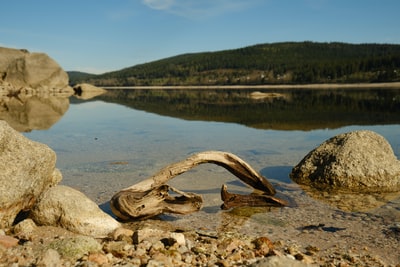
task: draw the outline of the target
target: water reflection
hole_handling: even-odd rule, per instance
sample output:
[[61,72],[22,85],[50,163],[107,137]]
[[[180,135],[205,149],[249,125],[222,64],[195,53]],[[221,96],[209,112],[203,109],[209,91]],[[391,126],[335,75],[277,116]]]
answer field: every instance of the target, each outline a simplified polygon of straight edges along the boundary
[[[39,89],[35,90],[27,90],[22,89],[18,90],[0,90],[0,120],[6,121],[11,127],[20,132],[29,132],[33,130],[46,130],[50,128],[59,121],[69,108],[72,91],[58,90]],[[92,98],[100,94],[99,92],[89,92],[75,91],[74,97],[87,100]]]
[[400,197],[400,192],[369,193],[354,193],[335,191],[331,192],[318,190],[310,187],[304,186],[300,186],[304,191],[313,198],[326,203],[333,207],[337,208],[344,211],[353,212],[365,212],[373,210],[382,206]]
[[197,120],[239,123],[253,128],[283,130],[297,130],[332,129],[350,125],[400,124],[400,89],[323,89],[319,90],[315,89],[310,90],[302,89],[293,90],[287,89],[277,92],[269,90],[227,90],[223,89],[213,90],[206,89],[174,90],[120,90],[110,90],[105,94],[96,99],[112,102],[161,115],[190,120]]
[[[239,123],[253,128],[281,130],[296,130],[333,129],[353,125],[400,124],[400,89],[359,89],[309,90],[303,89],[291,90],[287,89],[276,92],[269,90],[230,90],[224,89],[212,90],[208,89],[168,90],[142,89],[113,89],[100,96],[81,94],[77,94],[69,100],[73,103],[92,99],[124,105],[138,110],[142,110],[160,115],[190,120],[196,120]],[[20,92],[12,92],[0,97],[0,119],[6,120],[12,127],[21,132],[48,129],[58,121],[68,109],[69,105],[68,95],[55,92],[45,95],[25,95]]]
[[[166,165],[199,151],[210,150],[229,151],[243,158],[281,189],[289,194],[301,191],[289,178],[290,169],[313,148],[334,135],[352,130],[369,129],[379,133],[389,140],[397,156],[399,152],[398,136],[400,121],[400,89],[383,89],[287,90],[219,90],[116,90],[112,89],[100,96],[87,100],[54,96],[45,98],[37,96],[27,99],[12,97],[2,98],[0,118],[8,121],[21,131],[29,131],[33,129],[47,129],[55,124],[49,131],[34,131],[26,135],[32,139],[47,144],[57,152],[58,165],[64,176],[63,183],[78,188],[100,203],[106,201],[117,191],[148,177]],[[181,177],[175,186],[181,190],[198,192],[208,196],[206,211],[217,212],[220,204],[219,192],[221,183],[226,183],[235,190],[243,189],[218,170],[205,168],[201,171],[189,173],[191,177]],[[310,192],[304,189],[309,196],[344,210],[365,210],[380,206],[398,196],[338,195],[334,193]],[[210,121],[227,122],[233,123],[210,123]],[[111,164],[114,162],[124,162],[128,164]]]
[[60,120],[61,117],[65,114],[69,107],[69,96],[64,93],[57,92],[53,92],[49,94],[34,94],[36,95],[25,94],[20,91],[15,92],[9,92],[5,95],[0,95],[0,119],[5,121],[16,130],[20,132],[29,132],[33,130],[43,130],[48,129],[53,125]]

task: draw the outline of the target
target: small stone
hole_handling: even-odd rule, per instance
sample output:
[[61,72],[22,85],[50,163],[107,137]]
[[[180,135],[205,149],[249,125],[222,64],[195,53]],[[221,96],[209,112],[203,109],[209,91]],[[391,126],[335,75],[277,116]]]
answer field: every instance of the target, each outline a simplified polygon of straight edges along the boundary
[[312,256],[316,254],[318,251],[319,253],[319,248],[314,246],[309,245],[309,246],[306,247],[306,254],[310,256]]
[[228,255],[226,259],[232,262],[238,262],[242,260],[242,257],[240,252],[238,251],[233,252],[232,254]]
[[174,239],[175,239],[177,244],[182,246],[185,245],[186,242],[185,237],[183,233],[178,233],[172,232],[171,234],[170,232],[170,237]]
[[314,263],[314,260],[309,256],[302,253],[299,253],[295,255],[295,258],[300,261],[307,264],[310,264]]
[[124,241],[114,241],[106,243],[103,247],[103,250],[108,253],[112,253],[114,256],[119,257],[123,257],[128,256],[129,252],[129,247],[130,247],[128,243]]
[[107,256],[101,253],[97,252],[95,253],[93,253],[89,254],[88,258],[88,262],[89,261],[99,264],[97,265],[102,265],[108,263],[108,261],[109,261]]
[[252,242],[255,246],[256,251],[255,252],[257,256],[264,256],[268,254],[274,247],[274,244],[266,237],[259,237],[252,241]]
[[18,238],[27,240],[31,240],[32,235],[35,231],[38,228],[32,219],[25,219],[14,226],[13,231],[16,236],[18,236]]
[[13,237],[6,235],[0,235],[0,245],[6,248],[9,248],[14,247],[18,245],[19,240]]
[[172,262],[174,265],[175,266],[179,264],[181,261],[182,263],[182,256],[179,252],[175,250],[176,251],[170,251],[169,254],[170,259],[171,257]]
[[121,241],[123,239],[125,240],[126,238],[124,237],[127,237],[132,240],[132,237],[134,232],[130,229],[125,228],[121,227],[119,228],[117,228],[112,234],[112,236],[113,240],[117,241]]
[[215,264],[218,266],[225,267],[229,267],[232,265],[226,260],[220,260]]
[[74,261],[79,259],[90,252],[97,252],[101,250],[101,245],[94,238],[86,236],[75,236],[77,237],[72,237],[61,239],[55,240],[49,244],[49,248],[56,250],[61,256],[69,260]]
[[159,251],[165,249],[165,248],[164,244],[160,241],[158,241],[154,243],[151,248],[151,251]]
[[186,253],[182,255],[182,259],[185,263],[189,264],[193,262],[194,258],[192,254],[188,253]]
[[278,256],[273,256],[265,258],[264,258],[250,265],[252,267],[263,267],[267,266],[282,267],[309,267],[310,265],[285,256],[282,257]]
[[172,259],[168,256],[162,253],[157,253],[153,255],[151,261],[150,259],[147,265],[148,266],[174,266],[172,262]]
[[287,248],[287,254],[288,252],[290,256],[291,255],[293,256],[299,253],[299,251],[297,247],[291,246]]
[[247,259],[247,260],[250,259],[254,259],[256,256],[255,252],[254,252],[250,250],[245,250],[240,254],[242,254],[242,258]]
[[[134,244],[138,244],[147,239],[150,239],[154,241],[157,240],[161,240],[165,239],[169,245],[176,242],[179,245],[185,245],[186,242],[185,237],[182,233],[177,233],[171,232],[155,229],[147,228],[143,228],[145,229],[141,229],[134,232],[132,237],[133,241]],[[171,238],[176,241],[172,243],[172,240],[167,241],[169,240],[167,239]]]
[[152,243],[150,241],[146,240],[142,241],[141,243],[137,244],[137,248],[136,246],[137,249],[142,249],[146,251],[150,250],[150,249],[152,245]]
[[56,250],[52,249],[47,249],[49,250],[46,250],[39,260],[37,264],[38,267],[44,267],[61,266],[61,259],[60,255]]
[[163,231],[155,229],[147,228],[143,228],[145,229],[141,229],[134,232],[132,238],[133,238],[133,242],[134,244],[138,244],[145,240],[150,238],[151,237],[160,237],[159,240],[163,237],[162,236]]
[[207,248],[201,245],[197,246],[196,246],[191,249],[192,251],[193,252],[197,254],[206,254],[207,252]]

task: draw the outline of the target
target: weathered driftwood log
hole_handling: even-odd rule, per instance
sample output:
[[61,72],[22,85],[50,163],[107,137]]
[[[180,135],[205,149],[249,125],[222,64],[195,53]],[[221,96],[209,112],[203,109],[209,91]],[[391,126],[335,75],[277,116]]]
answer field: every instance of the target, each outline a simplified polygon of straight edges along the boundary
[[228,192],[226,185],[222,185],[221,192],[221,198],[224,202],[220,207],[225,210],[230,209],[236,207],[246,206],[259,207],[267,207],[276,206],[274,207],[286,206],[288,203],[284,200],[277,198],[273,196],[262,194],[255,194],[255,193],[247,195],[235,194]]
[[[183,192],[166,184],[166,182],[178,175],[187,171],[202,163],[213,163],[223,167],[247,184],[256,189],[262,191],[262,194],[240,195],[233,195],[227,192],[225,187],[224,197],[226,201],[225,208],[239,206],[240,199],[246,202],[242,205],[264,206],[268,205],[273,206],[284,206],[285,202],[276,198],[268,197],[274,195],[276,191],[268,181],[245,162],[235,155],[230,153],[217,151],[204,151],[196,154],[182,161],[167,166],[151,177],[136,184],[122,190],[114,195],[110,202],[111,208],[114,214],[119,218],[123,220],[148,218],[165,212],[169,213],[188,214],[200,210],[202,206],[203,201],[201,196],[194,193],[189,193]],[[171,191],[179,195],[175,196],[168,195]]]

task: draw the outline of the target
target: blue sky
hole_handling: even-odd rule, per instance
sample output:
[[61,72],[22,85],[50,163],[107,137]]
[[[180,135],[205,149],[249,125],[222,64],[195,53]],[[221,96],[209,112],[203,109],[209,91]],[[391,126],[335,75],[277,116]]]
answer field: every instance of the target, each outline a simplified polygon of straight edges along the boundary
[[0,46],[27,49],[32,52],[44,52],[57,61],[66,71],[77,70],[95,73],[102,73],[185,53],[232,49],[262,43],[270,43],[288,41],[300,41],[364,43],[389,43],[400,44],[400,0],[395,0],[14,0],[2,2],[0,20]]

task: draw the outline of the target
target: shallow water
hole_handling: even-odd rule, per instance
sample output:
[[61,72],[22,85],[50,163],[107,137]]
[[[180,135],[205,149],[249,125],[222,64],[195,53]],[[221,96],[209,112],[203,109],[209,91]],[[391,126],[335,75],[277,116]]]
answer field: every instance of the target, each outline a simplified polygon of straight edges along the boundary
[[[204,205],[201,211],[188,215],[162,215],[157,218],[157,222],[178,227],[213,231],[236,232],[259,236],[264,235],[274,240],[283,240],[287,243],[305,247],[311,244],[328,253],[338,250],[349,251],[356,247],[360,254],[370,253],[381,256],[388,263],[396,264],[400,262],[398,251],[400,244],[400,194],[331,195],[327,193],[305,191],[290,180],[289,175],[292,168],[310,151],[326,140],[338,134],[356,130],[372,130],[384,136],[390,143],[396,156],[400,158],[400,90],[302,90],[293,92],[279,91],[277,96],[269,97],[266,89],[267,98],[251,99],[251,90],[172,91],[154,90],[112,90],[91,100],[63,99],[28,99],[25,106],[21,106],[21,98],[4,101],[8,108],[0,111],[0,118],[25,131],[24,136],[50,146],[57,153],[57,166],[63,174],[62,184],[68,185],[81,191],[101,206],[105,211],[110,212],[108,202],[115,192],[149,177],[165,166],[184,159],[196,152],[208,150],[219,150],[234,153],[270,180],[277,189],[279,196],[289,201],[291,206],[282,208],[239,208],[228,211],[221,211],[220,187],[225,183],[231,193],[251,193],[250,189],[225,169],[211,164],[201,165],[171,180],[169,184],[183,191],[199,193],[204,197]],[[13,112],[11,106],[17,107],[18,112]]]
[[[111,91],[106,95],[87,101],[72,100],[68,110],[49,130],[34,130],[24,134],[29,138],[49,145],[57,153],[57,166],[63,174],[62,183],[78,189],[107,210],[106,202],[118,191],[150,176],[165,166],[184,159],[194,153],[207,150],[219,150],[235,153],[272,182],[278,188],[278,195],[290,201],[291,207],[274,210],[270,213],[265,209],[249,211],[253,215],[241,215],[232,219],[231,214],[220,210],[221,201],[219,192],[222,184],[227,184],[230,192],[247,193],[251,191],[234,176],[221,167],[209,164],[202,165],[173,179],[169,184],[181,190],[201,194],[205,201],[202,211],[187,216],[165,215],[160,219],[182,225],[215,230],[222,229],[257,234],[267,234],[272,237],[282,238],[283,234],[298,235],[298,226],[323,223],[334,229],[352,224],[356,232],[362,227],[377,240],[376,250],[391,251],[379,243],[387,236],[382,234],[400,223],[400,204],[399,195],[318,196],[305,192],[288,178],[290,171],[307,153],[329,138],[341,133],[364,129],[375,131],[387,139],[398,158],[400,154],[400,102],[397,91],[379,97],[369,92],[364,98],[361,93],[357,92],[356,102],[350,105],[344,96],[339,102],[352,107],[335,111],[333,107],[338,104],[338,95],[334,95],[334,100],[328,100],[315,106],[309,105],[303,113],[295,111],[298,118],[281,123],[279,108],[284,112],[293,109],[294,96],[285,99],[291,106],[285,110],[278,99],[257,100],[256,105],[264,105],[264,114],[274,114],[274,123],[267,121],[257,121],[253,118],[242,118],[238,122],[236,113],[250,113],[247,101],[245,110],[240,110],[244,104],[232,105],[223,116],[214,111],[216,104],[204,101],[220,93],[212,91],[206,96],[202,95],[202,105],[196,104],[194,110],[178,103],[188,103],[194,100],[182,100],[182,93],[177,92],[180,98],[177,103],[170,92],[139,92]],[[379,224],[368,230],[363,223],[366,217]],[[375,109],[376,100],[388,99],[390,104],[383,103]],[[232,93],[238,100],[250,93]],[[343,233],[347,237],[356,235],[351,230]],[[374,105],[369,104],[364,99],[374,99]],[[116,94],[123,94],[122,100],[117,100]],[[223,107],[230,106],[225,97]],[[333,111],[324,116],[325,109]],[[148,98],[150,93],[157,98]],[[340,116],[332,117],[336,111]],[[275,109],[274,102],[279,104]]]

